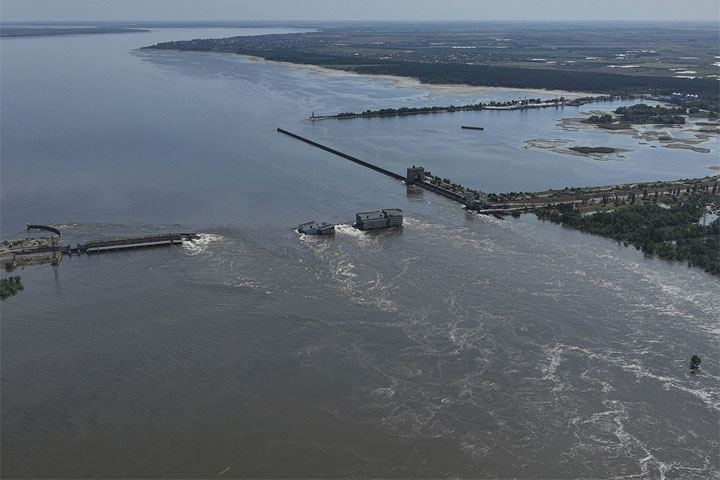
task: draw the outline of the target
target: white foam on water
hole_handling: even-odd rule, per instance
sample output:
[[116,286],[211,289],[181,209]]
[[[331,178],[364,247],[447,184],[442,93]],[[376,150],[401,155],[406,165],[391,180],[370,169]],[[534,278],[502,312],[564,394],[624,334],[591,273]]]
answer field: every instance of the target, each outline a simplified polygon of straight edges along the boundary
[[365,232],[356,228],[349,224],[339,224],[335,226],[336,234],[346,235],[354,237],[358,237],[358,238],[366,236]]
[[317,253],[322,253],[328,248],[330,244],[328,240],[327,236],[315,235],[310,235],[298,233],[299,237],[299,241],[305,246],[312,249]]
[[576,444],[572,447],[570,457],[581,458],[589,456],[595,456],[598,452],[615,457],[625,455],[637,462],[641,474],[632,474],[625,476],[615,476],[611,478],[650,478],[659,475],[659,479],[664,479],[667,471],[671,469],[673,465],[662,461],[655,456],[649,446],[627,430],[625,424],[631,420],[623,402],[616,400],[603,400],[603,404],[608,410],[595,413],[587,417],[579,416],[573,417],[569,422],[575,429]]
[[[352,237],[344,242],[333,242],[326,238],[318,236],[301,236],[301,242],[309,247],[311,253],[325,266],[319,266],[314,272],[318,279],[330,279],[334,285],[354,303],[376,307],[385,311],[396,311],[397,308],[392,299],[392,295],[396,287],[398,278],[402,277],[407,269],[407,265],[396,272],[389,278],[379,271],[369,270],[363,265],[359,271],[353,260],[357,254],[347,252],[345,248],[362,247],[378,244],[377,237],[358,230],[349,225],[336,225],[336,234]],[[368,273],[374,274],[374,278],[368,278]],[[349,247],[348,240],[354,244]]]
[[687,379],[660,375],[652,372],[642,365],[623,356],[622,352],[617,352],[609,351],[598,353],[585,349],[577,347],[567,347],[568,351],[580,352],[590,358],[601,361],[614,366],[631,373],[639,380],[644,379],[655,381],[667,390],[674,389],[688,394],[699,400],[707,407],[716,411],[720,411],[720,388],[718,388],[720,378],[714,376],[706,372],[701,372],[701,375],[705,375],[710,381],[702,383],[703,387],[693,388],[686,385]]
[[391,398],[395,395],[395,391],[391,388],[387,387],[382,387],[376,389],[372,391],[371,395],[382,398],[390,399]]
[[224,239],[221,235],[213,234],[199,234],[199,238],[194,240],[190,240],[183,242],[182,246],[186,254],[194,256],[204,253],[208,248],[211,243]]
[[547,348],[543,349],[548,357],[549,361],[548,365],[540,367],[543,374],[542,380],[549,380],[557,383],[559,380],[555,373],[562,360],[562,346],[557,345],[551,349]]
[[369,282],[368,286],[364,294],[360,298],[364,304],[371,304],[385,311],[396,311],[397,308],[391,298],[391,295],[393,291],[392,283],[387,283],[379,272],[377,272],[375,280]]
[[241,288],[246,288],[254,290],[264,290],[266,294],[272,293],[266,289],[266,287],[256,280],[251,278],[243,277],[239,277],[234,279],[224,282],[224,285],[229,286]]
[[[635,375],[638,379],[645,378],[654,380],[662,384],[663,388],[667,390],[674,389],[687,393],[699,399],[707,406],[717,411],[720,411],[720,390],[716,389],[712,389],[708,390],[699,388],[691,388],[682,384],[679,379],[655,374],[638,364],[631,364],[629,365],[620,365],[624,370],[629,371]],[[717,378],[711,383],[715,386],[718,386]],[[710,375],[706,374],[710,379],[714,378]]]

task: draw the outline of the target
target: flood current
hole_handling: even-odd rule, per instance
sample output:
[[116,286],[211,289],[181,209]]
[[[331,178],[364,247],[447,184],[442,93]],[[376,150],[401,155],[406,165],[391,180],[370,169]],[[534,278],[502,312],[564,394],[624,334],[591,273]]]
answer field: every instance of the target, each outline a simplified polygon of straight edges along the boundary
[[[551,93],[506,91],[452,92],[383,79],[338,75],[226,55],[137,50],[160,41],[268,32],[248,29],[158,29],[145,33],[1,39],[2,69],[2,239],[23,237],[26,222],[58,225],[66,242],[174,231],[201,232],[201,239],[178,247],[66,258],[58,265],[18,269],[26,289],[1,305],[2,478],[195,478],[226,477],[713,478],[719,477],[720,360],[718,280],[697,269],[644,256],[635,249],[526,216],[502,221],[469,213],[444,198],[420,191],[275,132],[279,126],[399,173],[414,163],[461,184],[493,193],[705,176],[717,158],[718,141],[703,144],[711,153],[698,153],[595,130],[568,131],[557,122],[592,109],[611,109],[628,102],[510,112],[489,111],[388,118],[310,122],[307,116],[382,108],[555,96]],[[522,146],[533,137],[631,150],[603,161]],[[361,233],[349,226],[357,211],[399,207],[406,213],[403,229]],[[293,228],[312,219],[342,224],[332,237],[300,237]],[[689,375],[688,362],[693,353],[703,358],[701,374]],[[485,126],[483,132],[460,130],[465,124]]]

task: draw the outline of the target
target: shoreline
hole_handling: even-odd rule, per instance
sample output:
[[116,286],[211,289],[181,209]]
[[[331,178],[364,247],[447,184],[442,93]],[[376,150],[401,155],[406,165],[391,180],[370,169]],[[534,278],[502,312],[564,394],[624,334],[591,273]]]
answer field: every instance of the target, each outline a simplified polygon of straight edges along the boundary
[[[301,68],[314,71],[325,75],[339,77],[358,77],[382,80],[394,83],[393,88],[423,89],[429,91],[429,97],[444,95],[473,95],[496,92],[519,92],[550,95],[559,95],[571,100],[577,98],[603,95],[598,93],[561,90],[553,90],[530,88],[476,86],[464,84],[439,84],[423,83],[416,78],[381,74],[366,74],[309,64],[303,64],[270,60],[260,57],[250,55],[233,53],[220,53],[218,54],[243,58],[249,61]],[[218,53],[216,52],[196,52],[200,53]]]
[[[628,124],[627,128],[617,129],[607,129],[600,125],[587,122],[584,118],[571,117],[559,119],[556,126],[563,130],[600,130],[611,135],[629,135],[633,138],[640,141],[640,145],[646,145],[652,142],[657,142],[657,145],[651,145],[652,148],[661,147],[665,148],[691,150],[696,153],[706,154],[711,153],[713,149],[697,146],[704,143],[715,143],[720,135],[719,133],[702,130],[707,127],[698,123],[707,123],[693,121],[683,124]],[[673,133],[693,133],[695,137],[673,136]],[[537,145],[529,145],[533,147],[544,148]],[[709,166],[705,168],[719,169]]]

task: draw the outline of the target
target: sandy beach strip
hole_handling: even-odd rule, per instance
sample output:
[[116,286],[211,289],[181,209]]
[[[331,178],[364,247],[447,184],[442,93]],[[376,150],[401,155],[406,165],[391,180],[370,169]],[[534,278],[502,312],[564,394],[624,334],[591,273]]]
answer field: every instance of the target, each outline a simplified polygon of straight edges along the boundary
[[476,86],[461,84],[436,84],[422,83],[417,78],[379,74],[365,74],[329,68],[316,65],[268,60],[261,57],[239,54],[228,53],[223,55],[237,56],[250,61],[280,65],[311,70],[328,76],[347,77],[357,77],[377,79],[392,82],[396,88],[428,90],[432,96],[447,95],[474,95],[498,92],[516,92],[563,96],[567,99],[571,99],[590,96],[598,96],[603,94],[588,92],[576,92],[561,90],[552,90],[528,88],[498,87]]

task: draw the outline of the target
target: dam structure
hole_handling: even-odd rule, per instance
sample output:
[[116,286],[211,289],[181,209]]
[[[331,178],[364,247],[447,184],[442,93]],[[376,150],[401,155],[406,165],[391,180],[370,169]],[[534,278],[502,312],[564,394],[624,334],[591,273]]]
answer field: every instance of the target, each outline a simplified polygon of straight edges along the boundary
[[120,238],[95,240],[74,246],[68,245],[63,245],[63,238],[59,229],[50,226],[27,224],[27,231],[41,230],[53,233],[52,236],[19,240],[11,240],[0,242],[0,261],[14,265],[19,264],[58,263],[62,255],[105,253],[115,251],[166,246],[180,245],[186,241],[195,240],[200,238],[198,234],[190,233],[172,233]]
[[278,127],[277,131],[286,135],[336,155],[373,170],[400,181],[404,181],[406,179],[402,175],[395,173],[383,168],[362,160],[326,146],[303,137],[285,130]]
[[467,208],[485,214],[496,214],[502,212],[502,208],[493,213],[482,210],[482,208],[487,206],[487,195],[481,192],[477,195],[469,195],[469,192],[464,192],[462,195],[456,192],[440,186],[425,181],[425,171],[423,167],[409,167],[405,176],[401,175],[360,159],[288,131],[278,127],[277,131],[308,144],[366,167],[409,185],[414,185],[442,196],[454,201],[462,204]]
[[73,248],[68,247],[71,253],[85,253],[89,254],[132,249],[179,245],[185,241],[199,238],[198,234],[184,233],[172,233],[156,235],[91,241],[84,244],[80,244]]

